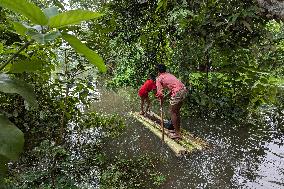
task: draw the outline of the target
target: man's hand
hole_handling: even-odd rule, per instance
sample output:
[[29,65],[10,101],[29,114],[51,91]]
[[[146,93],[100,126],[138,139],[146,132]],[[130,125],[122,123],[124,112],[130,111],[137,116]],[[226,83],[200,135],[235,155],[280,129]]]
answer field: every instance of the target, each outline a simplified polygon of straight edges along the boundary
[[161,93],[156,93],[156,97],[159,99],[162,99],[163,98],[163,94]]

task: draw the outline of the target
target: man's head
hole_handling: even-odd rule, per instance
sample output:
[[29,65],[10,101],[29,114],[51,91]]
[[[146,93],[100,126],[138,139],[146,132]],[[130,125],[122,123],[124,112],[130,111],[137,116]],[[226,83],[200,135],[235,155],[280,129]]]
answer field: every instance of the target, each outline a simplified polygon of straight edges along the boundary
[[166,66],[163,64],[158,64],[157,67],[158,72],[161,73],[165,73],[166,71]]

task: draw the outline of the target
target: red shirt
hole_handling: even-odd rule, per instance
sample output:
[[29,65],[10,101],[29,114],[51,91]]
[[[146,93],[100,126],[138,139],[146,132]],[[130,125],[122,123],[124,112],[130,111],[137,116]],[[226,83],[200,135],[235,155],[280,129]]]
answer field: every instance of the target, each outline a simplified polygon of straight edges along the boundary
[[144,84],[140,87],[138,94],[140,97],[145,96],[145,97],[149,95],[147,94],[151,91],[156,89],[156,85],[154,81],[150,79],[149,79],[147,80],[146,80]]

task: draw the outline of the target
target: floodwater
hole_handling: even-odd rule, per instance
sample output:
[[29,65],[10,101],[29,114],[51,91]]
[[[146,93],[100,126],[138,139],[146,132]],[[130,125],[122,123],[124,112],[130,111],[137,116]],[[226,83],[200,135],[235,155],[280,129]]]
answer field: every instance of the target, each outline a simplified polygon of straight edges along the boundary
[[[110,156],[117,155],[130,158],[139,155],[149,154],[164,158],[166,162],[160,162],[159,171],[164,174],[167,178],[164,184],[158,188],[167,189],[188,189],[192,188],[197,189],[218,189],[244,188],[271,189],[277,189],[284,188],[284,131],[279,129],[277,125],[273,123],[269,117],[265,117],[266,121],[266,125],[237,125],[233,122],[214,119],[182,117],[182,127],[199,137],[210,143],[210,148],[201,152],[196,152],[186,157],[180,158],[175,157],[174,153],[165,145],[162,144],[161,140],[152,133],[139,122],[129,116],[129,111],[139,111],[139,101],[135,91],[127,90],[122,90],[117,93],[109,91],[101,90],[101,101],[93,104],[92,109],[107,113],[117,113],[124,117],[128,125],[127,130],[121,137],[108,144],[108,153]],[[158,107],[154,110],[157,114]]]

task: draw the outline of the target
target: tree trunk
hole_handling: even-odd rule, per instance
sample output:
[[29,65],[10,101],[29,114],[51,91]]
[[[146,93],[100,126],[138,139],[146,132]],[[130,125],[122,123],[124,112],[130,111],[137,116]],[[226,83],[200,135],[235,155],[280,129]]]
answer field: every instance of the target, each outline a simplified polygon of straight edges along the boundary
[[261,8],[265,9],[268,13],[267,15],[266,13],[266,17],[272,18],[276,18],[279,19],[284,20],[284,1],[282,0],[256,0]]

